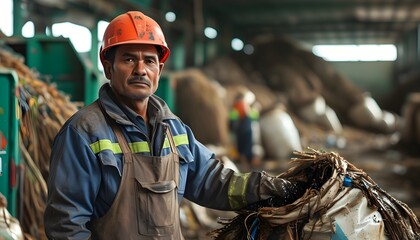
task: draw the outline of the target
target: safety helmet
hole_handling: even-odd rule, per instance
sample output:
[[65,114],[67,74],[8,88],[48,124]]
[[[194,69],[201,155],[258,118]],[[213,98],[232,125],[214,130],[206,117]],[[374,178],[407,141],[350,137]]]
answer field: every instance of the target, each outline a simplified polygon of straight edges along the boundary
[[129,11],[129,12],[119,15],[111,21],[105,31],[100,51],[100,59],[103,65],[104,61],[104,56],[107,50],[112,47],[124,44],[150,44],[158,46],[161,48],[160,62],[165,62],[170,54],[170,51],[165,40],[162,30],[156,21],[149,17],[138,11]]

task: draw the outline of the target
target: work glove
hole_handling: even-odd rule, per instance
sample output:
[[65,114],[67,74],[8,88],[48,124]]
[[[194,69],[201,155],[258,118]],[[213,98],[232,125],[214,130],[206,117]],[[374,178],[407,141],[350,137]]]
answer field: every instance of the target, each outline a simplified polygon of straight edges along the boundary
[[305,192],[307,187],[305,183],[303,182],[287,180],[287,179],[271,176],[264,172],[262,172],[261,175],[259,190],[260,199],[262,200],[267,199],[273,197],[279,198],[283,198],[285,202],[291,203],[302,196]]

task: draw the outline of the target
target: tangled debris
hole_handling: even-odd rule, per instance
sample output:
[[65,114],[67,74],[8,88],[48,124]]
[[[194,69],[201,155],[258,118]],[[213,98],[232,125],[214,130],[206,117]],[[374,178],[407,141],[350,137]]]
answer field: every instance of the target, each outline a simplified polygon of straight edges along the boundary
[[27,239],[47,239],[44,232],[43,217],[46,202],[47,190],[46,182],[49,172],[49,160],[52,142],[55,136],[61,127],[68,118],[77,111],[79,106],[69,100],[69,96],[59,92],[53,84],[48,84],[40,79],[40,76],[24,64],[23,58],[22,58],[14,52],[0,45],[0,68],[12,69],[16,71],[19,79],[18,86],[15,93],[19,103],[19,112],[20,117],[19,132],[19,146],[22,160],[20,178],[21,184],[18,201],[19,201],[19,207],[20,223]]
[[[334,220],[327,214],[329,209],[338,207],[333,204],[342,204],[342,198],[348,204],[346,197],[353,196],[354,191],[361,192],[360,196],[366,200],[366,208],[371,212],[380,213],[377,215],[373,214],[369,219],[379,230],[373,236],[386,238],[395,240],[400,239],[420,239],[420,224],[415,214],[406,204],[394,198],[378,186],[363,170],[359,169],[334,152],[322,152],[309,148],[308,152],[295,152],[296,157],[291,160],[296,166],[277,176],[297,181],[306,181],[307,189],[304,195],[292,203],[280,199],[272,198],[258,202],[238,211],[238,215],[232,219],[222,219],[218,222],[225,226],[208,233],[215,239],[310,239],[317,232],[323,232],[327,231],[333,235],[337,230],[334,226]],[[359,226],[357,231],[365,231],[362,229],[368,227],[365,222]],[[336,211],[334,214],[344,215],[343,212]],[[350,205],[345,205],[347,213]],[[350,218],[350,214],[344,217]],[[363,201],[358,200],[358,204]],[[364,206],[359,204],[359,208]]]

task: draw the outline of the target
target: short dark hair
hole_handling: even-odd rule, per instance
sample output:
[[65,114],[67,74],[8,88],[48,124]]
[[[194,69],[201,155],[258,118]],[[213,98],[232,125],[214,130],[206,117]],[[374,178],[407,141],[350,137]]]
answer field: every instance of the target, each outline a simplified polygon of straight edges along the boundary
[[161,46],[157,45],[155,45],[155,46],[157,50],[159,62],[161,60],[164,54],[164,50]]
[[104,59],[108,61],[112,64],[114,63],[116,51],[116,46],[114,46],[105,51],[104,55]]

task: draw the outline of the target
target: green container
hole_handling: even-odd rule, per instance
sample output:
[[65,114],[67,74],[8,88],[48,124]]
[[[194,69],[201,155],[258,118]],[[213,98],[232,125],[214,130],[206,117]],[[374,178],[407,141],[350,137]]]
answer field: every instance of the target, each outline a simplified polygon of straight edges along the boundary
[[162,75],[160,78],[158,88],[155,94],[163,99],[167,103],[169,108],[175,113],[176,111],[175,101],[174,92],[170,77],[166,75]]
[[98,96],[98,91],[100,86],[99,74],[93,66],[88,66],[87,62],[82,59],[80,54],[76,51],[68,38],[43,36],[34,36],[36,37],[26,39],[17,37],[9,38],[5,40],[7,45],[24,57],[26,65],[35,71],[40,73],[40,79],[49,83],[53,83],[57,85],[57,89],[70,96],[70,100],[74,102],[80,102],[85,105],[92,103]]
[[11,70],[0,69],[0,149],[0,165],[1,169],[0,182],[0,191],[6,198],[8,203],[7,208],[12,215],[16,217],[17,195],[17,167],[20,161],[19,159],[18,130],[18,105],[15,93],[18,81],[18,77],[15,71]]

